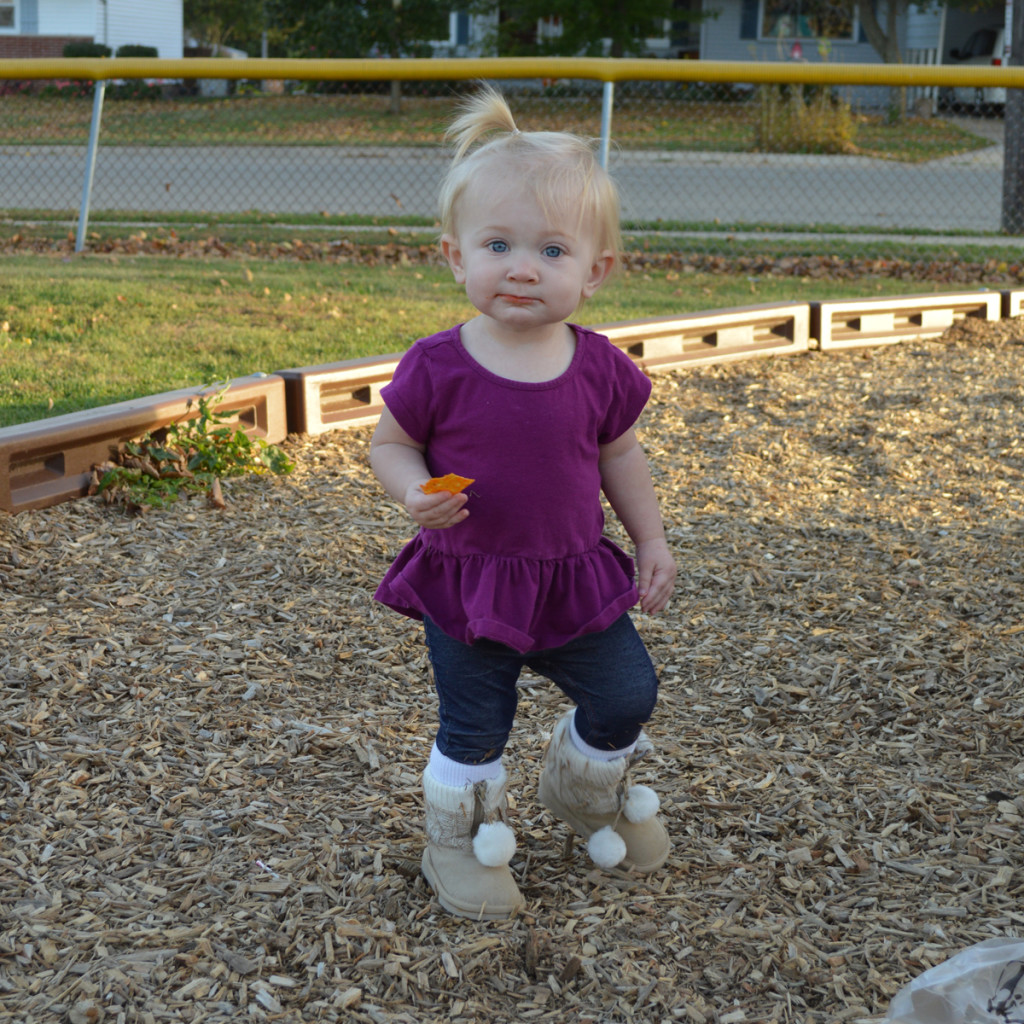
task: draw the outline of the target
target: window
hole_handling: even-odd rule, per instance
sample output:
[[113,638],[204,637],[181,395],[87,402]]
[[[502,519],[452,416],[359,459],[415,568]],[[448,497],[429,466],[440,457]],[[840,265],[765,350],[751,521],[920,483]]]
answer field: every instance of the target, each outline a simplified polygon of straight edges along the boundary
[[854,39],[854,0],[764,0],[761,28],[761,37],[771,39],[793,39],[800,38],[823,39]]
[[0,30],[15,28],[15,0],[0,0]]

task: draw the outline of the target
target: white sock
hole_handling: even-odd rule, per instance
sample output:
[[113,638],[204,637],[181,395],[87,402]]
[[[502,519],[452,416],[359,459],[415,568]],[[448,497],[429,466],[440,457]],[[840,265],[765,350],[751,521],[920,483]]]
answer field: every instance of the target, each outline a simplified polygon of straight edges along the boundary
[[570,720],[570,737],[574,747],[585,756],[592,759],[606,762],[615,760],[630,755],[635,749],[637,744],[634,742],[625,748],[617,750],[607,750],[596,748],[586,743],[579,735],[575,725],[575,717]]
[[501,758],[482,764],[463,764],[455,761],[440,752],[435,743],[432,748],[428,765],[428,770],[435,781],[450,787],[461,788],[479,782],[497,778],[502,770]]

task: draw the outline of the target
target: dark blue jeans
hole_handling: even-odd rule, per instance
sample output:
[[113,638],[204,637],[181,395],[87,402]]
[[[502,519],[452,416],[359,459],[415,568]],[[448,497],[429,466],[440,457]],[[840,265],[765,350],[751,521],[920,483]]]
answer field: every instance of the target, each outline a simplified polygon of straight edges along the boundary
[[576,704],[575,723],[578,734],[586,743],[598,749],[620,750],[635,742],[657,701],[658,681],[651,659],[629,616],[624,615],[603,632],[586,634],[561,647],[522,654],[498,642],[483,640],[467,646],[444,633],[428,618],[423,623],[439,701],[439,727],[435,741],[441,753],[462,764],[484,764],[500,757],[509,738],[518,704],[517,679],[526,667],[554,682]]

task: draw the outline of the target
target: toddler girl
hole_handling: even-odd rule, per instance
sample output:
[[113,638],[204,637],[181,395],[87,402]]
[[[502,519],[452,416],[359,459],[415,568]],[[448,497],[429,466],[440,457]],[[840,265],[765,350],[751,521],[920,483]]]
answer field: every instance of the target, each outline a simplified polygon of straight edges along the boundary
[[[555,726],[539,783],[540,802],[584,837],[595,863],[650,872],[665,862],[670,844],[651,789],[625,784],[625,775],[657,698],[657,675],[627,612],[637,601],[645,612],[659,612],[668,602],[677,570],[667,545],[646,459],[633,429],[651,391],[648,379],[604,337],[565,321],[602,285],[617,263],[620,247],[618,194],[587,141],[565,133],[519,131],[502,96],[484,87],[449,129],[456,151],[441,191],[442,252],[479,315],[460,325],[418,341],[403,357],[383,395],[386,407],[372,439],[371,464],[380,482],[422,528],[394,562],[374,596],[405,615],[422,620],[439,700],[439,727],[423,778],[427,839],[421,868],[441,904],[453,914],[481,919],[507,918],[523,901],[509,868],[515,840],[504,819],[506,775],[501,761],[517,708],[516,681],[525,666],[552,680],[576,705]],[[603,535],[602,490],[635,546],[636,583],[633,560]],[[450,479],[423,489],[430,479],[450,474],[472,480],[465,491]]]

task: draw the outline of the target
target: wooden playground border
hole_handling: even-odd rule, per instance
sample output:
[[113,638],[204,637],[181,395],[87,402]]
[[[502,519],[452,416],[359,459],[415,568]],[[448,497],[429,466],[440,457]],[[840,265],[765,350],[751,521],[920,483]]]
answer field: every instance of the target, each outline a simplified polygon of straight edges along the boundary
[[[649,374],[751,358],[886,345],[938,336],[956,321],[969,317],[992,321],[1021,314],[1024,291],[979,291],[859,300],[831,300],[808,303],[776,303],[601,325],[596,327]],[[95,466],[106,460],[125,443],[199,413],[194,399],[204,391],[193,387],[0,429],[0,510],[15,514],[86,496]],[[276,444],[290,434],[315,434],[373,423],[383,408],[380,391],[390,380],[401,353],[281,371],[231,380],[218,407],[249,435]]]

